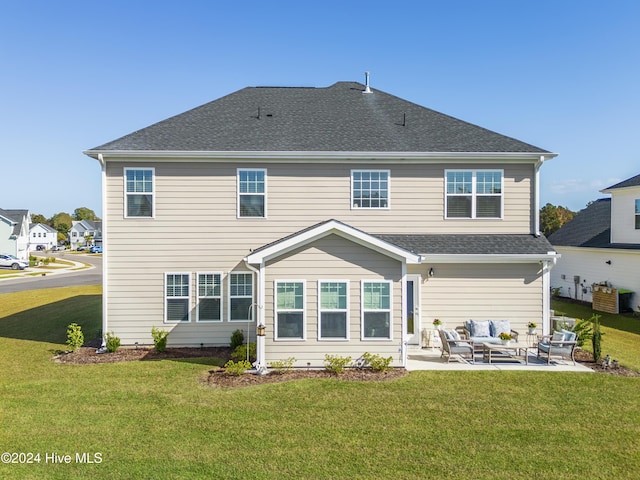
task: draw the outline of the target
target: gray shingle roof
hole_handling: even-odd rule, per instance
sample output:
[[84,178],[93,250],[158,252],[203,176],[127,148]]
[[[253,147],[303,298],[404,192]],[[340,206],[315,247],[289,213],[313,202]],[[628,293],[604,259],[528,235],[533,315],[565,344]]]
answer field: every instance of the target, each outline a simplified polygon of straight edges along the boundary
[[545,150],[421,106],[375,89],[370,93],[363,93],[364,85],[354,82],[339,82],[325,88],[281,87],[248,87],[95,148],[86,152],[102,151],[209,151],[370,152],[464,152],[551,153]]
[[560,246],[571,246],[580,247],[625,249],[640,250],[640,244],[629,244],[611,243],[611,199],[607,198],[603,198],[595,201],[582,210],[569,222],[564,225],[558,230],[549,236],[549,240],[553,245]]
[[603,190],[604,191],[620,188],[636,186],[640,186],[640,174],[623,181],[609,187]]
[[381,234],[375,236],[390,243],[394,244],[409,251],[423,255],[543,255],[555,250],[544,236],[537,237],[533,235],[519,234],[494,235],[490,234],[431,234],[427,235],[415,234]]
[[12,234],[15,235],[20,235],[22,224],[23,219],[28,215],[29,211],[21,209],[0,209],[0,215],[11,220],[15,223]]

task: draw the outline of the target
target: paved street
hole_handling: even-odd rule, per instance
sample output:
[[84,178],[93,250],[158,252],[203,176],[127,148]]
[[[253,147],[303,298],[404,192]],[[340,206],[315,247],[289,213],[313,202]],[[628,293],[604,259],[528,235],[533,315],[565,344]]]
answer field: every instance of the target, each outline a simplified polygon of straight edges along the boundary
[[[19,272],[20,278],[8,278],[4,275],[0,276],[0,294],[29,290],[48,288],[56,288],[69,286],[90,285],[100,285],[102,282],[102,256],[85,254],[71,254],[67,252],[46,254],[49,257],[59,257],[80,264],[73,267],[52,271],[48,271],[46,276],[30,276],[29,273],[41,270],[32,268]],[[89,264],[89,267],[82,268],[82,264]]]

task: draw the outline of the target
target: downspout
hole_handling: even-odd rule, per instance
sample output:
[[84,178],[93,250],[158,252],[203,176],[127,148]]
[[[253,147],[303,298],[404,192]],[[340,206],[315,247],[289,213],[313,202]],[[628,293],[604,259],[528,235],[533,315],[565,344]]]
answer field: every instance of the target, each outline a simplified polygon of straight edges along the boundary
[[405,333],[407,330],[407,312],[405,306],[407,303],[407,284],[406,286],[407,278],[407,263],[404,259],[402,263],[401,282],[401,294],[402,298],[401,319],[400,348],[401,366],[406,369],[407,361],[407,346],[408,342],[405,337]]
[[542,262],[542,292],[543,296],[542,307],[543,310],[542,315],[542,325],[543,335],[549,335],[551,332],[551,320],[550,316],[551,300],[550,271],[557,262],[557,258],[553,258],[553,260],[546,260]]
[[106,351],[105,335],[108,330],[108,300],[109,290],[107,260],[109,253],[109,248],[107,244],[107,232],[108,226],[106,194],[106,162],[102,154],[98,154],[97,159],[101,167],[101,189],[102,217],[102,272],[102,333],[103,339],[101,349]]
[[[245,257],[245,263],[249,269],[256,274],[257,291],[256,302],[258,312],[256,322],[256,328],[259,326],[265,326],[265,317],[263,300],[265,295],[265,279],[261,272],[264,270],[264,262],[261,263],[260,268],[256,268],[249,264]],[[265,335],[256,335],[256,361],[254,364],[257,373],[260,375],[267,373]]]
[[541,155],[539,160],[536,162],[535,167],[534,180],[535,184],[534,195],[534,235],[538,237],[541,235],[540,228],[540,168],[545,160],[545,156]]

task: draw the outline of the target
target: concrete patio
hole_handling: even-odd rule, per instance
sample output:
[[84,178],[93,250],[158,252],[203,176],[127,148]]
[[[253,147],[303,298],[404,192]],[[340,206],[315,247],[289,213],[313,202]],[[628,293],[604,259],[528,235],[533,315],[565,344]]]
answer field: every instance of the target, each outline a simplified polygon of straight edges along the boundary
[[428,348],[409,347],[407,355],[407,362],[406,369],[410,371],[423,370],[475,371],[486,370],[500,371],[498,370],[511,371],[519,370],[526,371],[571,372],[593,373],[593,370],[576,362],[575,366],[571,360],[552,357],[550,364],[547,364],[546,358],[538,359],[534,353],[530,352],[528,365],[522,362],[517,362],[513,359],[496,359],[490,364],[483,362],[482,353],[475,353],[475,364],[469,363],[455,354],[449,363],[446,357],[441,357],[440,347]]

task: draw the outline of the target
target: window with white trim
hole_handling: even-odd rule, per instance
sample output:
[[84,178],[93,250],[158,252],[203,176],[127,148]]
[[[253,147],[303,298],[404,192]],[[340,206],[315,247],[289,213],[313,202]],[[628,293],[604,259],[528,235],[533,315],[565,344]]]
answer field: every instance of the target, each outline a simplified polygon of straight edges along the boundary
[[304,312],[305,308],[304,295],[305,285],[305,281],[275,281],[275,303],[276,307],[275,324],[276,339],[305,339],[305,316]]
[[197,273],[197,322],[218,322],[222,321],[222,316],[221,273]]
[[635,202],[635,229],[640,229],[640,199],[636,199]]
[[237,169],[238,187],[238,211],[237,213],[238,217],[266,217],[266,169]]
[[186,273],[165,273],[165,322],[190,322],[190,274]]
[[125,184],[125,218],[148,217],[153,217],[154,213],[154,168],[149,168],[142,169],[124,168]]
[[445,175],[446,188],[445,211],[445,218],[469,218],[473,219],[484,218],[501,218],[503,201],[503,170],[446,170]]
[[253,304],[253,273],[233,272],[229,274],[229,319],[231,322],[240,321],[246,322],[254,319]]
[[392,300],[391,302],[392,281],[362,281],[361,303],[362,319],[362,333],[363,339],[392,339],[391,323]]
[[320,281],[318,287],[318,309],[319,313],[318,334],[318,339],[349,339],[348,322],[348,281]]
[[389,208],[389,176],[390,174],[388,170],[351,170],[351,202],[352,208],[359,208],[384,209]]

